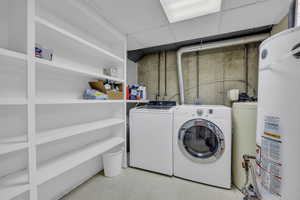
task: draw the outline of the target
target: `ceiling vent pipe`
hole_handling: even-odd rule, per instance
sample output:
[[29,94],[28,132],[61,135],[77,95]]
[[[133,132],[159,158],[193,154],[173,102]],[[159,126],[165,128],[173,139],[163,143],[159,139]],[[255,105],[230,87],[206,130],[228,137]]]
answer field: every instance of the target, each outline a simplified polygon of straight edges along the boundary
[[261,35],[248,36],[240,38],[234,39],[225,40],[221,41],[204,44],[202,44],[191,46],[184,47],[180,48],[177,52],[177,61],[178,75],[180,99],[180,104],[185,104],[184,89],[183,73],[182,66],[182,55],[186,53],[188,53],[207,50],[220,48],[239,45],[247,44],[256,42],[260,42],[270,37],[270,34],[259,34]]

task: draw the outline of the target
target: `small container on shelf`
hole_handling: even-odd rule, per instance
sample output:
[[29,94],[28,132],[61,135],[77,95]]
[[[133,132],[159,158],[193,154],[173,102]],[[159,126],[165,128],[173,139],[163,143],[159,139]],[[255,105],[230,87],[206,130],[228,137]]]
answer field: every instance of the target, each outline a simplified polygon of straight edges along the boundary
[[103,69],[103,73],[108,76],[115,77],[119,77],[119,71],[117,67],[108,67]]
[[83,96],[84,99],[91,99],[102,100],[106,100],[108,99],[108,95],[105,94],[93,89],[86,89]]
[[48,49],[39,44],[36,43],[35,46],[35,57],[47,60],[52,61],[53,55],[53,51],[52,49]]
[[120,100],[123,99],[123,91],[122,93],[123,88],[123,84],[118,84],[114,83],[111,81],[106,81],[100,80],[96,82],[89,82],[90,87],[95,90],[99,91],[107,95],[108,97],[108,99],[116,100]]
[[128,94],[127,95],[127,100],[145,100],[147,99],[146,92],[146,88],[145,86],[133,85],[132,86],[128,86],[127,89]]

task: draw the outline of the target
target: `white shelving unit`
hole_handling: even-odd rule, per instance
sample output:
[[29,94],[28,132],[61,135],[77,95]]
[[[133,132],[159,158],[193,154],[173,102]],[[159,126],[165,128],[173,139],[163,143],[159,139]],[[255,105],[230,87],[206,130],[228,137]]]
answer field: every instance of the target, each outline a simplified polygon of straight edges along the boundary
[[116,138],[107,139],[106,141],[93,144],[85,148],[71,153],[60,157],[54,160],[50,160],[50,161],[42,165],[38,168],[38,179],[37,181],[38,185],[42,184],[51,179],[64,173],[69,170],[70,170],[79,165],[95,157],[100,155],[105,152],[125,142],[124,138],[114,137]]
[[9,98],[5,99],[0,99],[0,105],[25,105],[27,104],[27,100],[25,99]]
[[[88,87],[88,82],[96,80],[109,80],[126,85],[126,63],[127,51],[126,37],[112,26],[95,11],[89,1],[29,0],[2,0],[0,4],[0,14],[4,23],[0,33],[0,117],[1,121],[0,134],[0,200],[8,200],[18,198],[26,200],[44,200],[57,199],[77,186],[102,169],[101,160],[101,155],[109,150],[117,148],[126,150],[126,99],[118,100],[86,100],[82,98],[84,88]],[[49,61],[35,57],[35,43],[54,51],[53,61]],[[103,74],[103,69],[107,67],[116,67],[120,72],[118,77],[111,77]],[[124,167],[127,167],[126,153],[124,153]],[[55,182],[65,181],[62,186]],[[51,194],[44,192],[46,188]],[[77,176],[72,175],[75,171]]]
[[6,49],[0,48],[0,52],[1,64],[11,62],[16,63],[18,65],[17,63],[20,62],[25,62],[27,58],[27,56],[25,54],[16,52],[15,51],[11,51]]
[[76,99],[36,99],[36,104],[43,105],[60,104],[99,104],[99,103],[103,104],[110,103],[108,104],[115,103],[124,103],[124,100],[94,100]]
[[0,188],[0,192],[1,200],[9,200],[26,192],[29,191],[29,184],[25,184],[25,185],[9,187],[4,187]]
[[6,154],[12,152],[18,151],[24,149],[28,147],[28,144],[24,142],[24,143],[8,144],[1,144],[0,147],[0,155]]
[[88,123],[80,125],[71,126],[69,127],[56,129],[39,133],[37,137],[37,145],[40,145],[58,140],[74,136],[87,133],[91,131],[105,128],[117,125],[124,123],[124,119],[117,119],[111,118],[113,119],[108,119],[100,121]]
[[[124,59],[117,56],[96,45],[89,42],[53,24],[46,20],[39,17],[36,17],[35,19],[37,31],[41,33],[39,37],[40,41],[49,45],[54,45],[59,47],[63,46],[68,48],[73,49],[85,55],[85,59],[84,59],[87,63],[92,64],[99,65],[99,59],[102,65],[112,66],[117,65],[121,65],[124,63]],[[69,53],[67,50],[65,54]]]
[[46,20],[39,17],[35,17],[35,20],[38,25],[40,25],[45,28],[51,29],[56,32],[64,36],[65,37],[72,39],[77,42],[80,43],[83,47],[84,48],[90,48],[101,54],[103,54],[104,58],[107,59],[106,57],[116,60],[120,62],[124,62],[124,59],[117,56],[107,51],[102,48],[83,39],[61,28],[60,28]]
[[69,66],[53,62],[52,60],[52,62],[42,59],[36,58],[35,60],[37,67],[43,67],[50,68],[62,71],[66,71],[71,73],[75,73],[87,76],[92,78],[103,79],[107,79],[122,83],[125,81],[122,79],[117,78],[104,75],[104,74],[87,71],[86,71]]
[[[37,170],[37,185],[40,185],[66,172],[95,157],[100,155],[105,152],[125,142],[124,138],[117,137],[113,137],[104,141],[96,142],[91,144],[87,146],[82,149],[62,155],[58,158],[52,159],[40,165]],[[2,179],[3,185],[13,185],[26,182],[28,178],[28,173],[25,171],[20,171],[15,174]]]

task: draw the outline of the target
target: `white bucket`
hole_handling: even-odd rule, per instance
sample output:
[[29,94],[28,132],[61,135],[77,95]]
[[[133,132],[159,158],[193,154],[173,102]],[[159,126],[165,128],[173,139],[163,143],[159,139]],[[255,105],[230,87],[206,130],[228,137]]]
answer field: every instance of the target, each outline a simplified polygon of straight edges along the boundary
[[113,177],[118,175],[121,173],[122,163],[122,159],[123,151],[121,150],[114,152],[109,152],[104,154],[102,158],[103,158],[104,170],[104,172],[105,176],[109,177]]

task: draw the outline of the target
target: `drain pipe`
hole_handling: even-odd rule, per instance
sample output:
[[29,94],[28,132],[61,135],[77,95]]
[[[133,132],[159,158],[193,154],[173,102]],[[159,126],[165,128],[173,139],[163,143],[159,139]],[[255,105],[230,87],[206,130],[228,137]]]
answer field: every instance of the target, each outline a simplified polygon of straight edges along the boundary
[[197,51],[201,51],[226,47],[239,45],[252,43],[255,42],[260,42],[266,39],[271,36],[268,34],[261,34],[259,35],[242,37],[242,38],[224,40],[222,41],[209,43],[185,47],[180,48],[177,52],[177,58],[178,76],[179,86],[180,100],[180,104],[185,104],[184,91],[183,71],[182,68],[182,56],[183,54]]

